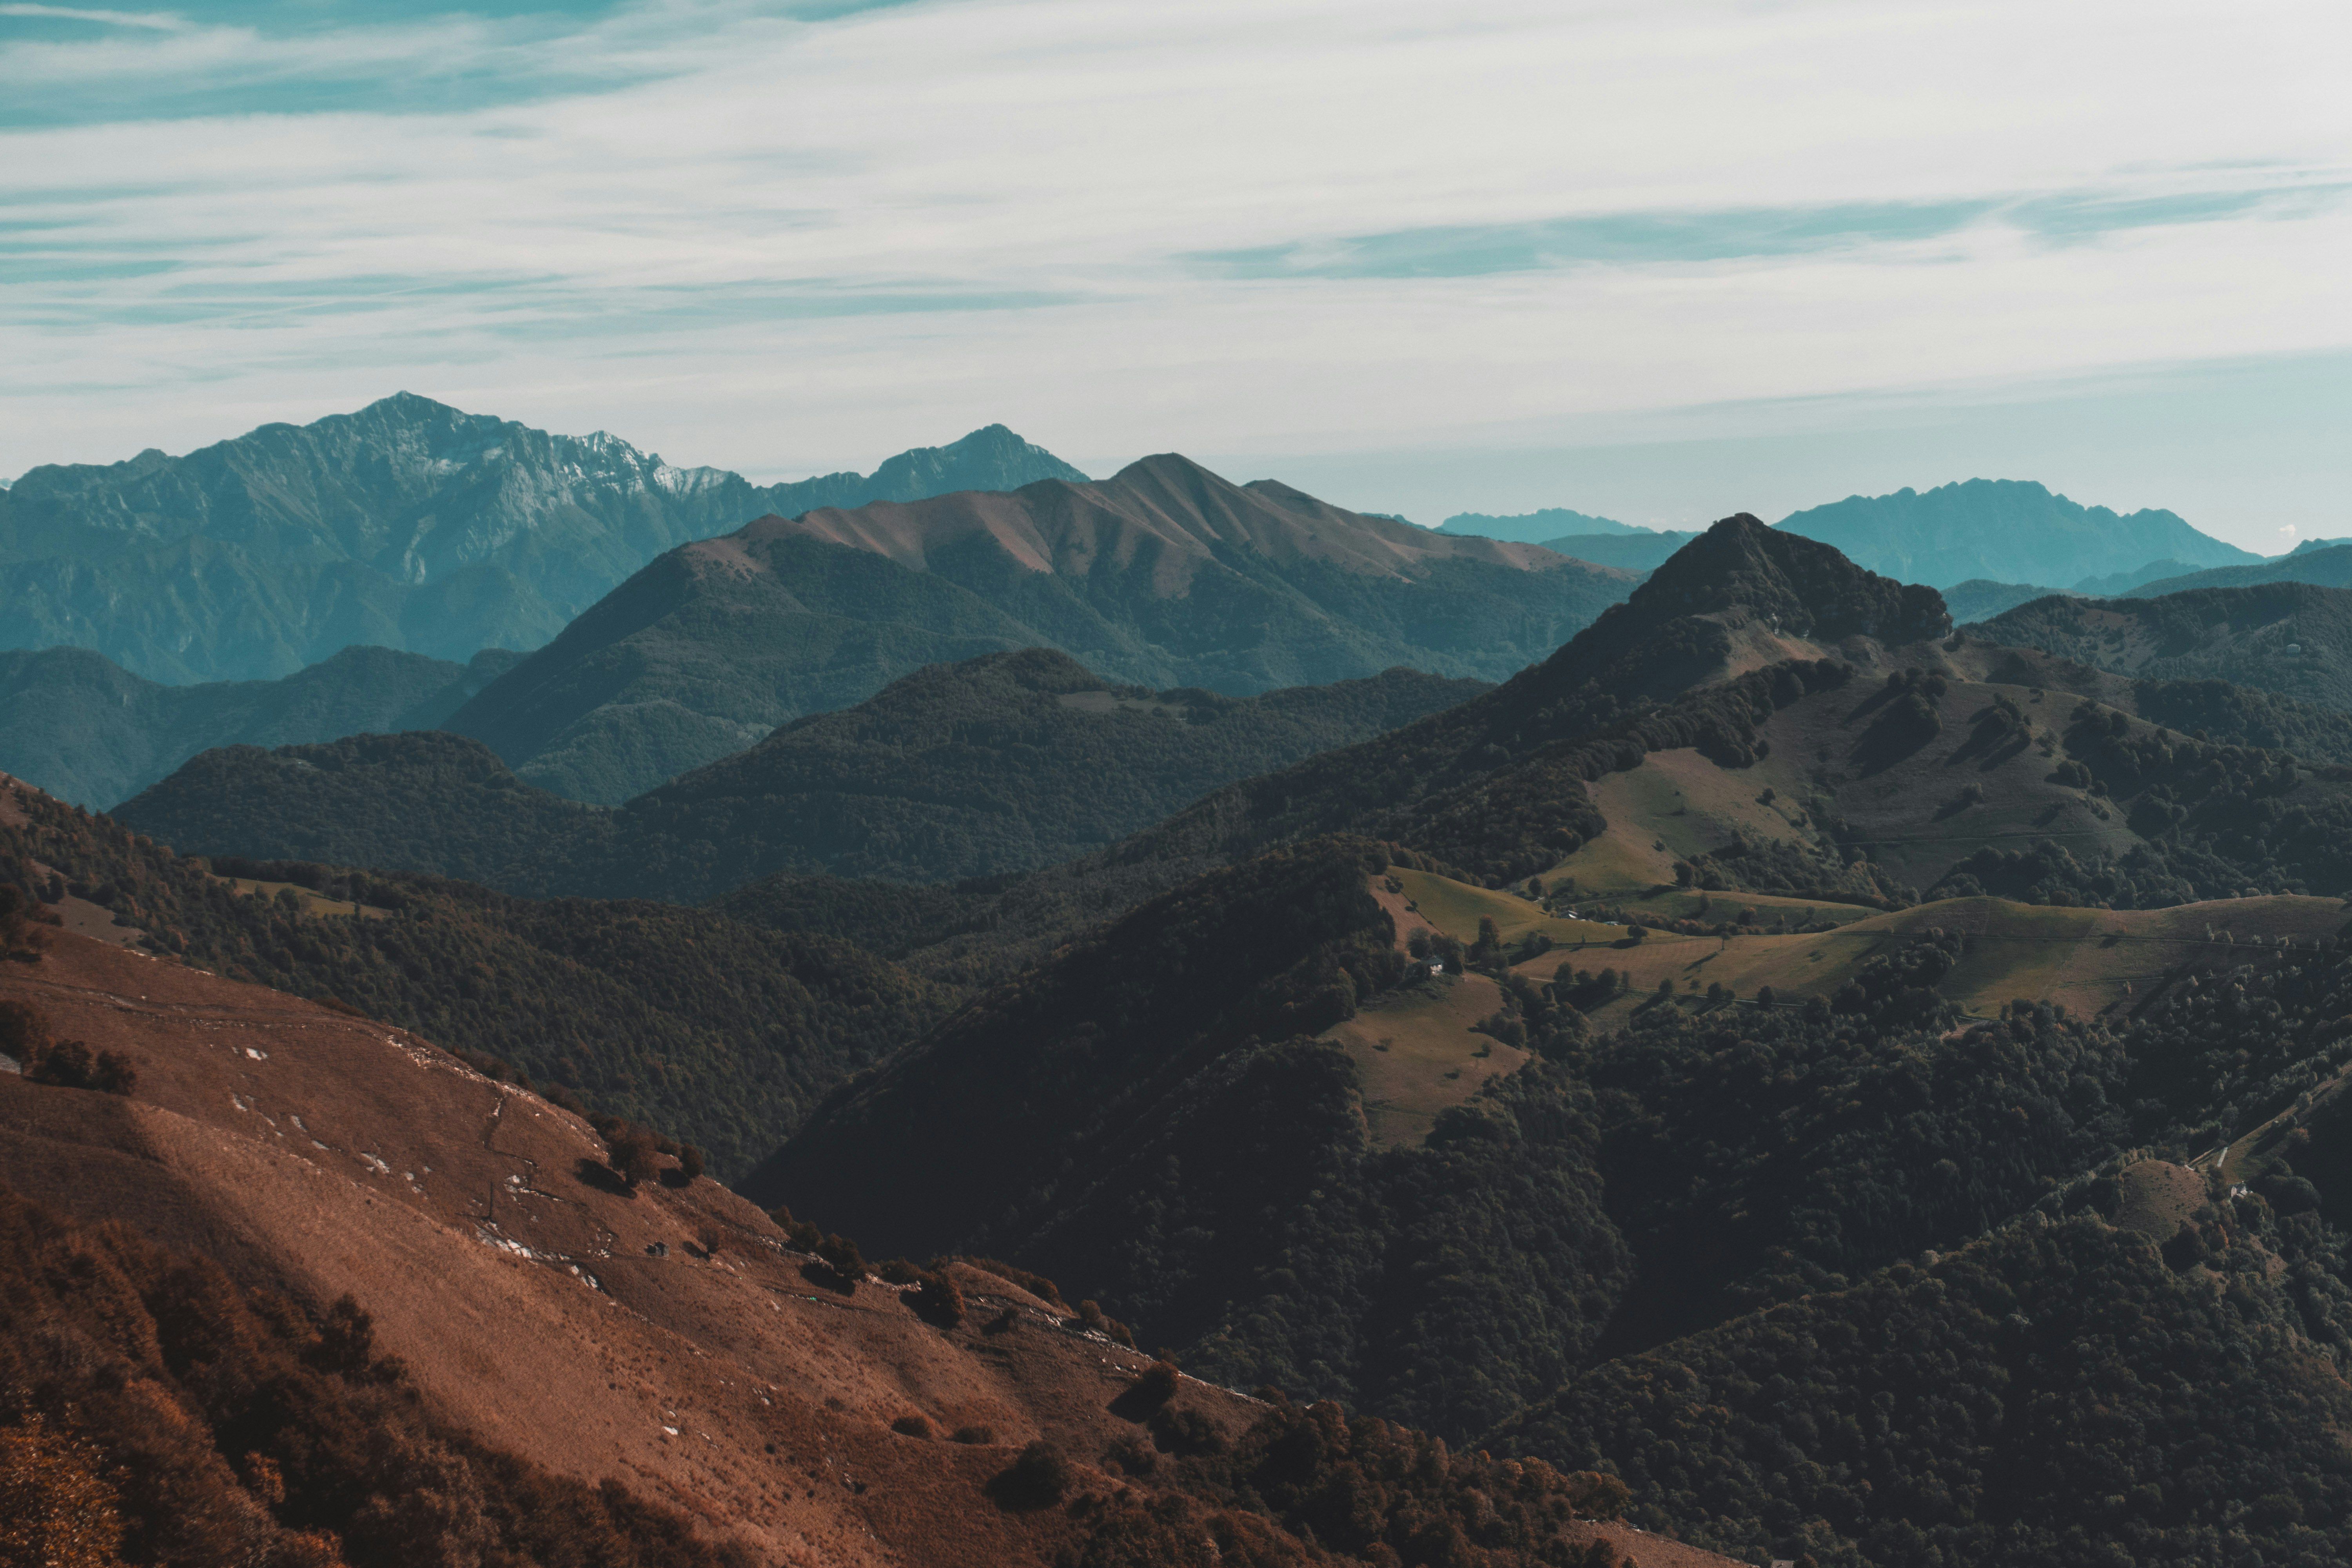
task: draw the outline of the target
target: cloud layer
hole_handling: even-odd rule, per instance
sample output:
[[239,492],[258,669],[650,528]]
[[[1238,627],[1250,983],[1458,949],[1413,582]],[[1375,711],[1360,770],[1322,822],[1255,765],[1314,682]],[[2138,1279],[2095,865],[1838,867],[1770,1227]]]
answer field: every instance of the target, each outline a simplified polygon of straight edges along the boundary
[[612,427],[681,460],[776,476],[845,467],[997,419],[1071,455],[1365,453],[1581,440],[1591,422],[1803,399],[1873,401],[2192,364],[2352,349],[2352,311],[2336,278],[2352,247],[2352,153],[2334,70],[2352,36],[2340,4],[1906,3],[1592,4],[1017,0],[780,5],[693,0],[578,8],[263,4],[178,13],[0,4],[0,469],[198,444],[269,418],[306,418],[402,387],[562,428]]

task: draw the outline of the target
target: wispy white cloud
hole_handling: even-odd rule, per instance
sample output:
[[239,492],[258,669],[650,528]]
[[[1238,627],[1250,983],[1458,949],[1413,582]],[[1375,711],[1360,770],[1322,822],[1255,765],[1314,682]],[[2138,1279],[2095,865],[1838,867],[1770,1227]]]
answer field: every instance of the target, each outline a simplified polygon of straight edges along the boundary
[[1072,452],[1373,450],[1410,441],[1516,439],[1596,415],[2094,373],[2104,367],[2352,346],[2352,313],[2334,279],[2352,244],[2352,154],[2331,69],[2352,29],[2335,0],[2260,0],[2223,14],[2200,2],[1491,1],[1444,9],[1402,0],[949,0],[865,8],[647,0],[582,17],[373,11],[364,25],[297,27],[258,19],[0,41],[0,102],[58,105],[0,132],[0,472],[55,456],[99,458],[349,405],[398,384],[563,427],[619,429],[683,459],[773,472],[844,466],[998,418]]
[[0,16],[67,20],[166,32],[186,31],[189,24],[176,15],[166,13],[143,13],[102,9],[69,7],[38,4],[0,3]]

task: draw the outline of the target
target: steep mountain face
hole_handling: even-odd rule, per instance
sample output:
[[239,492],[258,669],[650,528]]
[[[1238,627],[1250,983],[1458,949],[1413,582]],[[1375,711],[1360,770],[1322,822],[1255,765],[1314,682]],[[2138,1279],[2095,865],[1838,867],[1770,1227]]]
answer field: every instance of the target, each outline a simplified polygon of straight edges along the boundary
[[198,752],[220,745],[278,746],[326,740],[356,732],[428,729],[437,725],[522,657],[501,650],[487,650],[462,665],[380,647],[352,647],[280,680],[167,686],[132,675],[97,653],[71,648],[0,654],[0,769],[71,803],[101,809],[163,778]]
[[1500,516],[1465,512],[1450,517],[1438,526],[1437,532],[1477,536],[1521,542],[1540,543],[1560,535],[1640,535],[1649,531],[1612,520],[1562,508],[1551,508],[1528,513]]
[[1084,476],[998,426],[950,447],[903,453],[869,478],[844,474],[769,488],[715,468],[677,468],[608,435],[566,437],[404,394],[305,426],[275,424],[178,458],[151,449],[121,464],[37,467],[0,495],[0,616],[8,647],[88,646],[145,678],[172,682],[282,676],[356,642],[465,660],[485,647],[534,647],[660,552],[774,510],[935,494],[940,488]]
[[2222,680],[2342,710],[2352,710],[2352,590],[2283,581],[2254,586],[2190,590],[2153,598],[2135,596],[2098,601],[2056,597],[2026,605],[1986,622],[1981,634],[1998,642],[2030,647],[2118,674],[2159,680]]
[[747,745],[804,713],[850,706],[920,666],[1033,646],[1060,649],[1109,680],[1160,688],[1194,686],[1234,696],[1359,678],[1402,664],[1449,676],[1493,679],[1543,656],[1632,587],[1633,578],[1525,545],[1437,535],[1408,524],[1342,511],[1269,480],[1237,487],[1178,457],[1146,458],[1100,484],[1045,481],[1011,494],[976,493],[767,520],[662,556],[452,718],[450,728],[488,742],[524,779],[573,797],[613,805]]
[[2352,546],[2342,542],[2313,541],[2305,542],[2317,548],[2299,549],[2289,555],[2255,564],[2222,566],[2146,581],[2129,590],[2132,597],[2158,597],[2203,589],[2252,587],[2270,584],[2294,583],[2337,588],[2352,587]]
[[1486,686],[1399,669],[1364,679],[1235,700],[1203,691],[1113,688],[1064,655],[1036,648],[916,671],[852,710],[801,719],[752,749],[689,773],[615,812],[585,806],[521,783],[481,743],[445,733],[361,737],[269,752],[248,746],[209,752],[118,810],[120,819],[186,852],[305,859],[450,875],[529,896],[575,894],[700,901],[773,871],[937,883],[1036,869],[1108,845],[1226,784],[1375,734],[1479,694]]
[[1542,547],[1572,558],[1637,573],[1653,570],[1697,536],[1696,532],[1667,531],[1656,532],[1592,533],[1570,535],[1541,541]]
[[2147,510],[2123,516],[2105,508],[2084,507],[2031,481],[1970,479],[1920,492],[1908,489],[1875,498],[1856,497],[1790,514],[1778,527],[1830,544],[1869,570],[1940,587],[1973,579],[2068,584],[2169,557],[2210,568],[2255,562],[2258,556],[2200,533],[2170,511]]

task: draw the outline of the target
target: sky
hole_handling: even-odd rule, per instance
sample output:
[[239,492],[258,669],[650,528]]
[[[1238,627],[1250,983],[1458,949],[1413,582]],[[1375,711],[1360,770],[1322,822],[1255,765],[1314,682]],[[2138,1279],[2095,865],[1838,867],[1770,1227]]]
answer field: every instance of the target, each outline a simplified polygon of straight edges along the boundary
[[1558,505],[1665,528],[1974,477],[2039,479],[2088,504],[2170,508],[2206,531],[2266,554],[2352,526],[2352,8],[2336,0],[1466,1],[802,0],[452,5],[431,0],[233,0],[167,10],[0,2],[0,471],[193,447],[273,420],[307,421],[403,389],[566,433],[606,429],[669,458],[773,479],[858,467],[1000,420],[1097,475],[1159,450],[1419,521]]

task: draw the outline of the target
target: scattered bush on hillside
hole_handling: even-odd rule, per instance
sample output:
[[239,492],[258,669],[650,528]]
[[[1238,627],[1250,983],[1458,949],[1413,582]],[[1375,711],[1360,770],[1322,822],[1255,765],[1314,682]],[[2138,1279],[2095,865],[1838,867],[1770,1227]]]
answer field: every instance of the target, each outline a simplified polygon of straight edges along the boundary
[[927,1441],[931,1440],[936,1435],[935,1426],[927,1415],[917,1413],[898,1417],[891,1423],[891,1429],[898,1434]]
[[94,1056],[82,1042],[64,1039],[33,1048],[22,1062],[22,1076],[29,1082],[70,1089],[93,1090],[126,1097],[134,1092],[139,1076],[131,1058],[113,1051],[100,1051]]
[[[237,1286],[215,1264],[166,1252],[119,1226],[80,1229],[0,1187],[0,1561],[91,1564],[168,1563],[186,1568],[403,1568],[420,1563],[635,1564],[640,1568],[750,1568],[741,1552],[698,1539],[687,1520],[610,1480],[588,1487],[435,1424],[397,1363],[373,1352],[368,1316],[347,1300],[316,1319],[289,1299]],[[105,1548],[112,1522],[121,1524],[120,1558]],[[79,1560],[59,1528],[83,1530]]]

